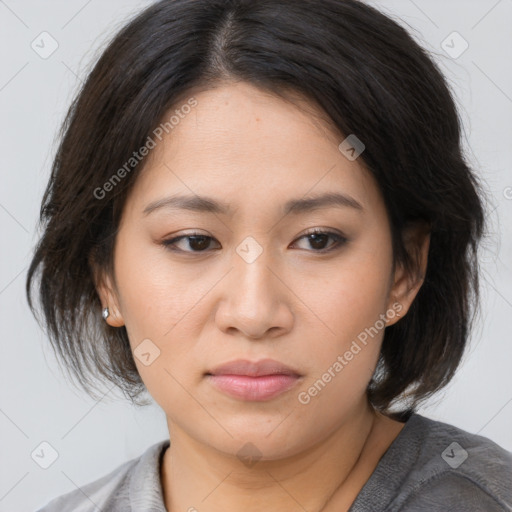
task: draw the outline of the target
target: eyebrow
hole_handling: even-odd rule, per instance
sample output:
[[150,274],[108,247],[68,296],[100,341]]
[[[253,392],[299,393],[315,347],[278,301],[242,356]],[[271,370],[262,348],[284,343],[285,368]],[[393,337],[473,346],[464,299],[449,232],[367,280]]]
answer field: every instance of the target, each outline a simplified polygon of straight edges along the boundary
[[[159,209],[184,210],[207,213],[227,215],[232,216],[233,212],[230,206],[224,203],[219,202],[209,197],[194,195],[188,196],[178,195],[164,198],[153,202],[146,206],[142,213],[146,216]],[[326,193],[315,197],[295,199],[289,201],[283,206],[283,215],[293,214],[297,215],[321,208],[335,207],[350,208],[363,212],[364,209],[360,202],[348,195],[340,193]]]

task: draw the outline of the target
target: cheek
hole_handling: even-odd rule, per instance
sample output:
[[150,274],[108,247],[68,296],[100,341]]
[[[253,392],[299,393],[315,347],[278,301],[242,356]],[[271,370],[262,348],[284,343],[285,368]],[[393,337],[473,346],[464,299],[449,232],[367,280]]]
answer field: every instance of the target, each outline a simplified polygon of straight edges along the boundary
[[193,363],[202,359],[194,340],[199,339],[208,314],[203,300],[217,280],[209,276],[202,276],[190,266],[172,264],[166,256],[165,251],[148,243],[130,242],[127,235],[120,233],[116,255],[116,275],[120,296],[120,306],[137,368],[142,379],[151,394],[159,404],[168,399],[176,399],[184,393],[178,382],[190,384],[191,379],[198,379],[200,369]]
[[[362,394],[373,373],[379,356],[385,325],[383,318],[386,313],[388,297],[388,287],[391,265],[391,256],[384,251],[378,251],[368,245],[361,244],[361,248],[345,259],[341,258],[334,267],[327,270],[324,279],[317,280],[316,285],[320,282],[322,286],[313,286],[314,279],[302,291],[302,296],[307,297],[307,304],[318,316],[317,329],[313,330],[317,339],[314,345],[314,370],[309,385],[316,379],[320,378],[322,382],[328,382],[329,391],[321,393],[324,400],[350,400],[358,394]],[[303,343],[302,348],[305,354],[312,353],[310,343]],[[342,389],[350,389],[349,395]]]
[[385,313],[386,281],[382,280],[377,272],[367,272],[363,265],[346,274],[340,273],[331,283],[329,293],[321,297],[317,294],[316,310],[320,311],[320,317],[329,329],[323,328],[322,332],[327,333],[319,340],[315,329],[314,336],[315,342],[305,341],[302,345],[303,360],[310,360],[310,370],[298,397],[299,403],[304,406],[304,413],[316,417],[323,417],[327,425],[335,425],[339,418],[340,411],[356,410],[365,396],[366,389],[375,369],[379,357],[385,325],[381,317]]
[[362,242],[352,251],[348,252],[330,265],[326,266],[312,278],[302,283],[301,296],[306,298],[305,302],[319,316],[326,328],[322,330],[332,339],[347,340],[357,336],[361,331],[374,325],[380,314],[385,313],[388,300],[388,290],[391,266],[391,260],[384,250],[371,249]]
[[165,249],[159,247],[148,241],[141,242],[133,236],[131,243],[129,234],[123,236],[120,232],[116,257],[116,276],[119,284],[120,298],[120,305],[127,330],[131,336],[130,340],[132,344],[140,338],[162,339],[186,314],[192,308],[203,288],[205,293],[207,289],[207,284],[191,287],[189,274],[172,265],[165,254]]

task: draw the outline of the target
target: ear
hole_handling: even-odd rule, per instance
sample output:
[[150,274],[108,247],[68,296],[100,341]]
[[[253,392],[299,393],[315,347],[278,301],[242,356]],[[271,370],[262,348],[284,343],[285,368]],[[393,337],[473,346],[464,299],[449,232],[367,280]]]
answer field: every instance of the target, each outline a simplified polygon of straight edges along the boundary
[[411,271],[407,271],[402,265],[398,265],[395,271],[393,284],[390,291],[388,309],[391,309],[392,305],[397,303],[401,305],[400,313],[400,317],[390,318],[387,322],[387,326],[392,325],[401,319],[408,311],[424,281],[427,268],[430,241],[431,225],[424,221],[417,221],[412,224],[407,225],[403,230],[402,237],[405,247],[413,262]]
[[105,321],[112,327],[121,327],[124,325],[124,321],[119,304],[118,294],[109,275],[95,263],[94,259],[91,255],[88,260],[96,290],[102,305],[102,310],[107,307],[109,310],[109,315]]

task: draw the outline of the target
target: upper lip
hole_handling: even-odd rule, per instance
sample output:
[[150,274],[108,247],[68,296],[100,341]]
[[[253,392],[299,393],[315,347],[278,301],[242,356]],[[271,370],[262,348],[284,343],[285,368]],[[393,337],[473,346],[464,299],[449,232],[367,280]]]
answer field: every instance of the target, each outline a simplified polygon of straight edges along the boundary
[[280,374],[297,376],[301,376],[298,372],[292,368],[272,359],[264,359],[254,362],[247,360],[238,359],[222,364],[207,372],[208,375],[242,375],[255,377],[260,376]]

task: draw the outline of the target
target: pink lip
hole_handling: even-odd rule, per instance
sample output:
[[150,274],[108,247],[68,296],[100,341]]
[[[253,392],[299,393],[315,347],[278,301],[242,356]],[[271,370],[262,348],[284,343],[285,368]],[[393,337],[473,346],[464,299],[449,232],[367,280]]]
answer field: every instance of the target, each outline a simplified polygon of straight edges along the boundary
[[268,400],[290,389],[300,380],[301,376],[297,371],[283,364],[271,359],[265,359],[255,362],[240,360],[232,361],[217,367],[206,375],[210,382],[218,389],[236,398],[253,401],[261,401]]
[[239,375],[255,377],[280,374],[300,376],[299,372],[279,362],[272,359],[264,359],[254,362],[239,359],[228,362],[218,366],[212,370],[208,372],[208,374],[217,375]]

